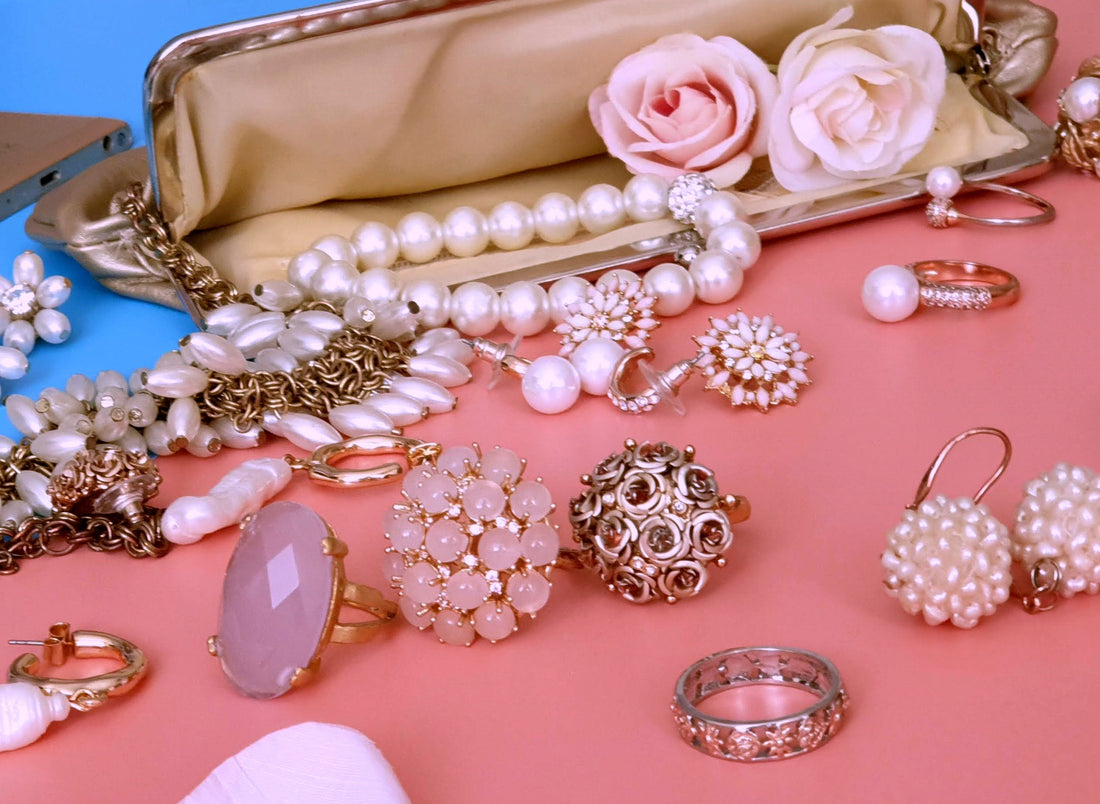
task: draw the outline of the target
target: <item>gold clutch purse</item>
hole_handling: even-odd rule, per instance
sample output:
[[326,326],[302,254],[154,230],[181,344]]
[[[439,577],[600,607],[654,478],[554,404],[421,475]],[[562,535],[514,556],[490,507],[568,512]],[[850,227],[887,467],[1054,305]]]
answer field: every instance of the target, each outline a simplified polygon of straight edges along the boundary
[[[43,199],[26,225],[32,237],[70,253],[108,287],[125,294],[177,307],[181,269],[212,267],[220,278],[245,292],[261,280],[285,277],[288,260],[322,234],[347,234],[368,219],[391,225],[413,209],[439,216],[462,204],[486,210],[504,199],[529,204],[550,190],[573,195],[599,181],[622,187],[631,174],[606,152],[587,115],[587,98],[622,58],[668,33],[689,31],[705,37],[730,34],[772,64],[792,38],[847,4],[854,7],[854,28],[903,23],[930,32],[947,49],[964,50],[974,41],[973,25],[954,0],[785,0],[781,13],[761,13],[759,0],[698,0],[682,5],[659,0],[486,0],[475,1],[359,0],[237,23],[182,36],[167,44],[149,67],[145,84],[148,147],[111,158]],[[911,203],[923,193],[922,173],[937,164],[968,165],[968,176],[983,180],[1047,161],[1053,144],[1052,132],[1018,104],[973,76],[952,76],[933,139],[899,176],[817,192],[787,193],[759,170],[739,190],[755,227],[765,236],[803,230]],[[570,240],[398,268],[451,284],[478,278],[498,286],[520,277],[544,279],[652,257],[671,248],[682,225],[667,218]],[[201,308],[216,304],[218,287],[206,277]]]

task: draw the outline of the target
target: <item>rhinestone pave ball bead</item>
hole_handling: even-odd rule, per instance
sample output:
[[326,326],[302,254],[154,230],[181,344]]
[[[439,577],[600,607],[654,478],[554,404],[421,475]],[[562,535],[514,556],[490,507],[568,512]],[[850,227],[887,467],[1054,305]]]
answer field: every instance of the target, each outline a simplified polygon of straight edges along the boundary
[[389,572],[394,587],[400,590],[400,610],[408,620],[422,630],[431,626],[441,642],[468,646],[479,636],[495,642],[514,632],[519,614],[535,615],[547,602],[551,585],[548,577],[559,551],[557,533],[547,519],[553,508],[549,491],[537,480],[523,480],[524,462],[512,451],[497,447],[483,454],[475,447],[455,446],[442,451],[433,465],[423,465],[412,469],[403,482],[404,503],[395,505],[385,520]]

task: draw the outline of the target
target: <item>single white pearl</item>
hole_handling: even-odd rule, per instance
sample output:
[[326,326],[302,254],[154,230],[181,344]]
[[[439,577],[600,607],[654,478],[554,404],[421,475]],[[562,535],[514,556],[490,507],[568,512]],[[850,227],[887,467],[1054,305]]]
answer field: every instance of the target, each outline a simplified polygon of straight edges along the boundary
[[484,252],[489,246],[490,239],[488,219],[479,211],[469,206],[460,206],[448,213],[443,222],[442,226],[444,245],[447,251],[457,257],[471,257]]
[[495,206],[491,211],[488,218],[490,239],[495,246],[503,250],[516,250],[524,248],[529,245],[535,234],[534,214],[526,207],[518,202],[506,201]]
[[254,356],[262,349],[274,346],[278,335],[286,326],[286,317],[282,312],[272,311],[255,314],[244,321],[229,334],[228,338],[231,343],[243,352],[246,358],[250,358]]
[[68,698],[61,692],[44,693],[37,685],[25,682],[16,681],[0,686],[0,710],[3,714],[2,729],[0,733],[0,752],[21,748],[35,742],[47,729],[51,722],[65,720],[71,709]]
[[952,198],[959,192],[963,185],[963,179],[955,168],[948,166],[939,166],[931,169],[928,173],[926,179],[926,191],[935,198]]
[[[197,404],[192,397],[182,397],[174,400],[169,407],[165,419],[176,448],[182,448],[195,438],[201,424],[201,415]],[[95,422],[97,435],[103,439],[100,429],[100,414],[105,411],[101,410],[97,414]]]
[[288,265],[287,272],[287,279],[297,286],[304,292],[308,292],[311,286],[313,277],[317,270],[323,265],[327,264],[331,259],[328,254],[318,249],[308,249],[294,256]]
[[396,427],[401,427],[413,424],[425,418],[431,410],[424,402],[401,393],[388,391],[372,394],[364,404],[369,408],[380,412],[390,418]]
[[27,250],[16,256],[13,261],[12,283],[17,284],[22,284],[35,287],[44,280],[44,265],[41,256],[34,252]]
[[624,349],[609,338],[593,338],[580,343],[569,356],[569,360],[577,370],[583,391],[592,395],[601,396],[607,394],[611,375],[617,363],[624,353]]
[[443,327],[450,319],[451,290],[446,286],[432,280],[417,280],[407,284],[402,288],[400,298],[404,301],[415,303],[419,309],[418,318],[423,327]]
[[689,270],[695,289],[696,297],[701,301],[712,304],[723,303],[733,298],[740,290],[743,280],[743,271],[735,259],[723,251],[707,250],[702,252],[693,260]]
[[[202,424],[193,438],[189,440],[185,448],[187,452],[197,457],[210,457],[218,453],[223,445],[216,431],[210,426]],[[129,432],[136,432],[129,428]]]
[[637,272],[626,269],[620,268],[608,271],[603,274],[596,280],[595,285],[598,289],[605,290],[611,283],[616,282],[622,287],[626,287],[633,284],[642,282],[642,278]]
[[35,401],[24,395],[10,393],[4,401],[4,405],[8,418],[12,424],[21,434],[32,437],[36,436],[50,428],[50,423],[46,416],[36,409]]
[[352,284],[351,295],[363,298],[370,302],[386,302],[398,299],[400,294],[400,281],[397,274],[393,271],[385,268],[371,268],[358,275]]
[[411,263],[426,263],[436,258],[443,248],[442,226],[428,213],[417,211],[404,216],[397,224],[396,231],[400,245],[401,255]]
[[862,298],[863,306],[872,317],[885,322],[896,322],[909,317],[918,307],[920,300],[920,291],[918,279],[911,270],[899,265],[887,264],[872,270],[865,279],[862,289]]
[[278,336],[276,343],[279,348],[296,360],[305,361],[318,357],[324,352],[328,344],[328,335],[306,327],[285,328]]
[[544,195],[537,200],[533,209],[533,214],[536,231],[540,239],[551,244],[567,242],[575,236],[579,227],[578,213],[576,203],[567,194],[553,192]]
[[422,377],[434,381],[447,388],[459,386],[469,381],[472,375],[470,369],[461,362],[445,355],[432,353],[416,354],[409,358],[407,364],[407,370],[411,376]]
[[661,219],[668,214],[668,204],[669,183],[659,176],[652,174],[641,174],[633,177],[626,185],[623,191],[623,203],[625,211],[631,220],[641,222]]
[[544,355],[531,362],[523,376],[521,385],[523,395],[530,407],[540,413],[553,414],[567,410],[577,401],[581,388],[580,375],[575,367],[566,359],[557,355]]
[[623,225],[626,218],[622,191],[609,184],[597,184],[589,187],[583,191],[577,203],[578,215],[581,224],[589,233],[600,234],[613,230]]
[[342,260],[332,260],[319,268],[313,275],[311,281],[311,291],[316,298],[328,301],[342,301],[350,295],[353,284],[359,275],[357,268],[350,262]]
[[469,282],[461,285],[452,292],[451,301],[451,323],[463,334],[476,337],[487,334],[496,328],[499,321],[499,297],[497,292],[487,284],[479,282]]
[[578,276],[566,276],[554,282],[550,287],[548,293],[551,319],[556,323],[562,323],[569,314],[568,309],[569,305],[586,299],[589,289],[593,286],[588,281]]
[[177,366],[154,369],[146,374],[146,387],[150,393],[167,398],[175,399],[192,396],[202,392],[209,383],[209,376],[205,370],[191,366]]
[[292,328],[303,326],[330,335],[337,333],[344,328],[345,322],[340,316],[325,310],[304,310],[295,313],[287,319],[287,326]]
[[365,269],[392,267],[400,253],[400,244],[397,234],[388,226],[376,220],[361,225],[352,233],[351,242],[358,256],[358,264]]
[[549,300],[547,292],[536,283],[527,281],[517,281],[504,288],[500,294],[499,311],[501,324],[512,334],[526,336],[537,334],[547,327],[550,317]]
[[1073,81],[1064,91],[1060,99],[1060,103],[1067,116],[1076,123],[1081,124],[1086,123],[1100,115],[1100,79],[1092,76],[1086,76]]
[[744,220],[746,214],[743,203],[737,196],[728,191],[718,191],[707,196],[699,202],[694,212],[693,223],[695,229],[705,240],[716,228],[735,221]]
[[332,234],[320,237],[311,244],[310,248],[326,253],[333,260],[342,260],[356,265],[358,257],[356,250],[348,239],[338,235]]
[[259,370],[271,372],[293,372],[299,365],[298,360],[284,349],[276,347],[267,347],[258,351],[254,359],[255,366]]
[[643,277],[644,288],[657,299],[653,309],[656,314],[663,317],[670,317],[685,312],[695,301],[695,290],[689,271],[673,261],[653,266]]
[[758,232],[748,223],[744,221],[732,221],[714,229],[707,237],[706,246],[708,250],[717,250],[725,252],[736,261],[742,270],[750,268],[758,261],[761,251],[761,240]]

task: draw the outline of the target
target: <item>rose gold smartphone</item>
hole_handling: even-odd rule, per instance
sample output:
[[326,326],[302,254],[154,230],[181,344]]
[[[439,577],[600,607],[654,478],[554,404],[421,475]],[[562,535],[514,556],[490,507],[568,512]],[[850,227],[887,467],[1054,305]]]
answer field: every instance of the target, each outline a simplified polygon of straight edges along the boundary
[[129,126],[123,121],[101,118],[6,112],[0,112],[0,221],[35,201],[48,190],[59,185],[83,170],[113,154],[131,148],[132,136]]

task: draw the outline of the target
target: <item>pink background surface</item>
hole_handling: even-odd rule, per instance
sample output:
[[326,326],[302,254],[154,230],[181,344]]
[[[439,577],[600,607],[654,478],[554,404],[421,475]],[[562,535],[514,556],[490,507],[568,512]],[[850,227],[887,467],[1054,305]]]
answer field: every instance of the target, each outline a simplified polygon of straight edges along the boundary
[[[151,671],[139,690],[91,714],[75,713],[33,746],[0,757],[1,798],[10,801],[174,800],[184,795],[221,761],[272,730],[311,719],[360,729],[381,747],[413,801],[693,801],[720,796],[749,800],[1096,800],[1100,777],[1094,759],[1100,691],[1095,682],[1100,601],[1082,595],[1032,617],[1012,601],[972,631],[927,626],[882,593],[879,553],[929,462],[947,439],[970,426],[997,426],[1012,438],[1016,456],[986,501],[995,516],[1010,523],[1024,483],[1061,460],[1100,467],[1100,383],[1096,370],[1099,181],[1060,167],[1026,187],[1055,203],[1059,217],[1051,225],[1014,231],[973,228],[933,231],[917,209],[768,244],[736,301],[667,320],[652,339],[662,366],[686,356],[709,315],[773,313],[816,357],[800,404],[767,414],[733,409],[695,380],[683,393],[687,417],[666,409],[632,418],[591,397],[561,416],[544,417],[527,409],[514,382],[487,392],[488,367],[479,366],[456,411],[410,428],[408,435],[450,443],[504,444],[522,454],[555,494],[563,540],[568,540],[567,502],[580,488],[578,477],[629,437],[697,445],[698,459],[715,469],[723,492],[747,495],[754,513],[737,531],[729,566],[716,572],[701,597],[675,605],[630,606],[586,574],[557,570],[549,606],[503,643],[456,650],[402,623],[386,637],[366,646],[330,646],[317,683],[270,702],[245,699],[230,688],[203,643],[215,631],[223,569],[236,540],[231,530],[153,562],[87,552],[31,562],[16,576],[1,579],[0,638],[37,638],[56,620],[124,635],[147,651]],[[851,696],[850,716],[840,734],[821,750],[788,762],[747,766],[708,758],[682,743],[667,708],[682,669],[712,651],[747,645],[798,645],[827,655],[840,667]],[[863,313],[858,294],[864,275],[878,264],[935,258],[973,258],[1017,274],[1024,294],[1014,307],[980,314],[925,310],[899,325],[880,324]],[[314,506],[349,545],[348,578],[381,587],[382,516],[399,495],[396,486],[349,492],[323,490],[298,477],[280,497]],[[1053,121],[1056,92],[1098,46],[1100,27],[1089,1],[1049,0],[1061,17],[1061,50],[1032,103],[1042,118]],[[179,457],[163,461],[163,500],[208,489],[214,477],[254,454],[227,450],[210,460]],[[964,443],[948,463],[935,489],[956,497],[973,492],[999,459],[998,444],[989,438]],[[522,346],[531,357],[552,350],[553,339],[545,335]]]

